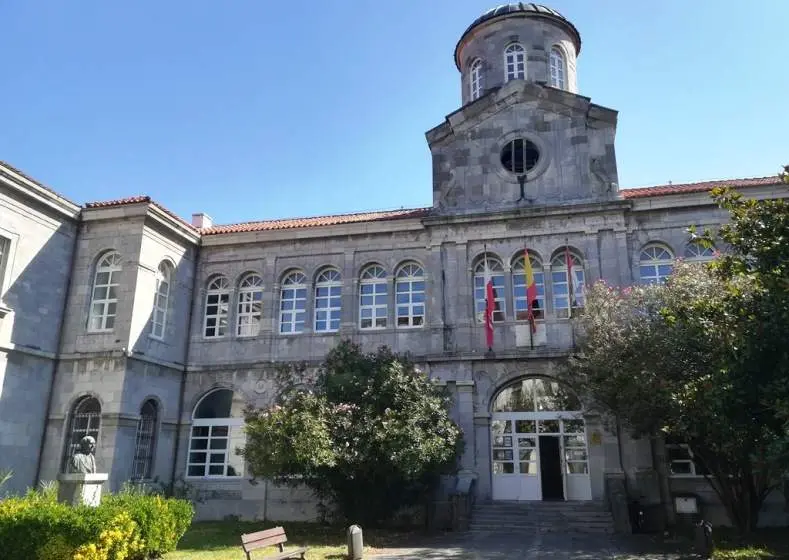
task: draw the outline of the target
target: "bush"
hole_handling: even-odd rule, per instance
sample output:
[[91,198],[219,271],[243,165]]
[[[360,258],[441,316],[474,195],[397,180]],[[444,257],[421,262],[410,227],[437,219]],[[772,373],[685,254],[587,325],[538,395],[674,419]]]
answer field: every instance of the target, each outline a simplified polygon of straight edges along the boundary
[[140,560],[156,557],[173,550],[191,523],[193,508],[189,502],[156,496],[125,494],[106,496],[99,507],[74,507],[59,503],[50,495],[29,492],[26,496],[0,501],[0,549],[4,558],[17,558],[29,560]]

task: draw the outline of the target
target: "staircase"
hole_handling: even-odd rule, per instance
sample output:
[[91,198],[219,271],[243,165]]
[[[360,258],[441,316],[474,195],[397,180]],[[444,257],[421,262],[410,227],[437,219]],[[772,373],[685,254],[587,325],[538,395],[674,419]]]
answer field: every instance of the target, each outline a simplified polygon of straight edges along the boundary
[[537,532],[546,533],[551,532],[613,534],[614,530],[613,519],[610,512],[604,509],[603,503],[589,501],[521,502],[495,501],[497,502],[477,503],[473,508],[469,530],[471,533],[524,532],[532,533]]

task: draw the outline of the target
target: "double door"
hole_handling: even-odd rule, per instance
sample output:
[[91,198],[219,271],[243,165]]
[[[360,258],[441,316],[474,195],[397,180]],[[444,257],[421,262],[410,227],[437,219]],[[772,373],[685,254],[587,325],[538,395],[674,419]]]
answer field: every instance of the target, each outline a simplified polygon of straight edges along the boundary
[[493,500],[591,500],[591,495],[585,422],[577,415],[557,413],[535,412],[529,413],[494,413],[491,424],[491,446],[493,494]]

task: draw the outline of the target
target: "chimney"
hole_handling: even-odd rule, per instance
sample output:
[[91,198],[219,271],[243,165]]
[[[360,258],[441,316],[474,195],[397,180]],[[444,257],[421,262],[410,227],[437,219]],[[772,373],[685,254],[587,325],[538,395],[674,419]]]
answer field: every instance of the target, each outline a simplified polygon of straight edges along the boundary
[[193,213],[192,216],[191,223],[194,227],[199,228],[209,228],[213,226],[213,221],[211,217],[204,213]]

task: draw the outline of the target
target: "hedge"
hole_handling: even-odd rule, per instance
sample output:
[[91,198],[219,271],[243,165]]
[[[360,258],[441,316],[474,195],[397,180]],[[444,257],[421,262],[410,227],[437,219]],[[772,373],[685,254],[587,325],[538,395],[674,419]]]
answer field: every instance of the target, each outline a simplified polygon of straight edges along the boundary
[[158,557],[173,550],[190,525],[194,512],[192,505],[187,501],[153,495],[126,493],[105,496],[99,508],[75,507],[57,502],[51,494],[30,493],[25,496],[0,501],[0,557],[30,560],[141,560]]

